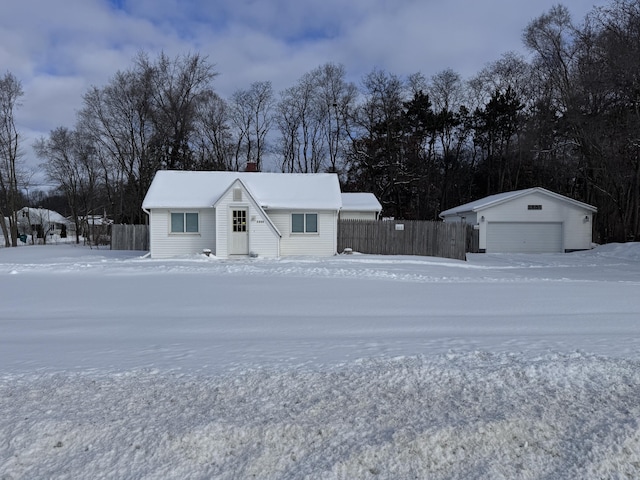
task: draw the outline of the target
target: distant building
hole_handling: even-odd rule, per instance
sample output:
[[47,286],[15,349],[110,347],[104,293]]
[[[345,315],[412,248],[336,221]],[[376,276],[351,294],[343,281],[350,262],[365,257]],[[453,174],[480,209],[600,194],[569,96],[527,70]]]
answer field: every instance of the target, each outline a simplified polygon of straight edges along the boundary
[[72,224],[69,220],[57,212],[42,208],[24,207],[18,211],[18,235],[24,239],[24,235],[33,239],[43,239],[45,235],[51,237],[55,236],[61,238],[66,238],[69,233],[69,229]]

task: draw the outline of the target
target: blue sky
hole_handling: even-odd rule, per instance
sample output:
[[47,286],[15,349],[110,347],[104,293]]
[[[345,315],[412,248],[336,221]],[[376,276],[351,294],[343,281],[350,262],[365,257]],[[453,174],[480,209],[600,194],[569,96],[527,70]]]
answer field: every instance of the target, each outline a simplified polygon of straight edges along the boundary
[[[303,74],[327,62],[343,63],[351,80],[357,82],[375,67],[402,76],[421,71],[427,78],[450,67],[467,79],[508,51],[524,51],[521,40],[522,31],[531,20],[548,11],[557,0],[328,0],[64,0],[23,0],[4,4],[0,24],[0,72],[10,71],[22,81],[25,94],[17,123],[25,139],[24,148],[26,156],[30,156],[33,141],[59,126],[74,127],[76,111],[82,106],[82,96],[91,85],[102,86],[118,71],[129,67],[134,56],[142,49],[153,57],[162,50],[170,56],[198,52],[207,56],[219,74],[214,83],[215,90],[224,98],[256,81],[271,81],[276,92],[293,85]],[[562,3],[569,8],[575,20],[579,20],[596,5],[608,4],[603,0],[567,0]]]

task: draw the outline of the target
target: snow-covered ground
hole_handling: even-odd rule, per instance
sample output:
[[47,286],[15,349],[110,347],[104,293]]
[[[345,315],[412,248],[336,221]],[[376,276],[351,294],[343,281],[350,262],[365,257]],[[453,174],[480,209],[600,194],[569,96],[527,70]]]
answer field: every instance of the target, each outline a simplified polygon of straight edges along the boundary
[[467,262],[423,257],[340,256],[329,258],[224,261],[200,256],[164,261],[142,258],[142,252],[121,252],[64,245],[0,248],[0,480],[51,478],[239,479],[252,478],[328,479],[485,478],[639,478],[640,470],[640,243],[601,246],[589,252],[555,255],[471,255]]

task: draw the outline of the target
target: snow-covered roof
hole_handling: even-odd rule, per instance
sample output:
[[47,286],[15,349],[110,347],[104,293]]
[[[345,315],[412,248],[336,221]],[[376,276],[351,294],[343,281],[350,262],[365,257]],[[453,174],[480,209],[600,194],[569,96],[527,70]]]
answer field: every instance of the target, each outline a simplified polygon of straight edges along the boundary
[[339,210],[342,204],[338,176],[332,173],[300,174],[253,172],[189,171],[158,171],[143,201],[143,208],[200,208],[213,206],[220,197],[236,179],[239,179],[264,209],[310,209]]
[[23,217],[22,213],[27,214],[31,224],[41,223],[45,222],[51,224],[51,223],[62,224],[70,224],[69,220],[57,212],[52,210],[41,208],[24,207],[18,211],[18,221],[21,222]]
[[474,212],[527,195],[534,193],[541,193],[552,197],[556,199],[568,202],[594,212],[598,209],[593,206],[570,198],[550,191],[541,187],[534,187],[532,188],[502,193],[491,195],[462,205],[443,211],[438,215],[442,218],[447,216],[456,215],[465,212]]
[[113,220],[103,215],[89,215],[81,217],[81,221],[86,221],[90,225],[97,225],[95,226],[110,225],[115,222]]
[[342,193],[342,211],[357,211],[380,212],[383,208],[373,193]]

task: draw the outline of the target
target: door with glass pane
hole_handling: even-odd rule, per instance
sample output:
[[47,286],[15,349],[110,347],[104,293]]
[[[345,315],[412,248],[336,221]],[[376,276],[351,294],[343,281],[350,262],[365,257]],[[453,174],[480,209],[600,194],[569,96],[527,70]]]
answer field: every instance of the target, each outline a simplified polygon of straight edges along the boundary
[[247,220],[247,208],[238,208],[236,207],[231,209],[230,216],[231,224],[230,255],[248,255],[249,251]]

